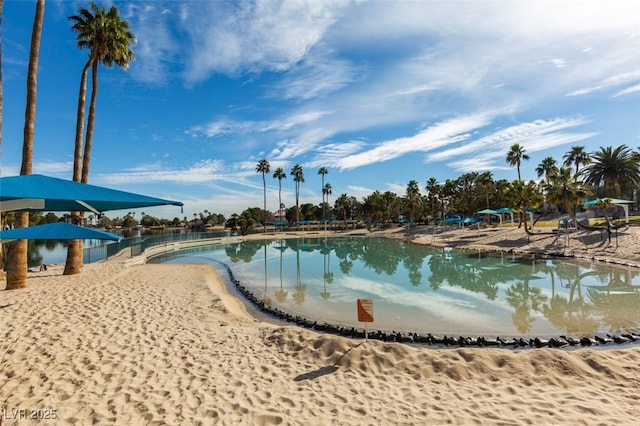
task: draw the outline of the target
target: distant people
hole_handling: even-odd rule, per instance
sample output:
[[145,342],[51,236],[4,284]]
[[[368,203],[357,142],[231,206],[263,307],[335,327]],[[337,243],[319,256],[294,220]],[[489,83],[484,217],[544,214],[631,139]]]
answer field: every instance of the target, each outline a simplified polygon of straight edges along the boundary
[[41,272],[43,271],[47,271],[47,265],[45,264],[41,264],[40,267],[39,271]]

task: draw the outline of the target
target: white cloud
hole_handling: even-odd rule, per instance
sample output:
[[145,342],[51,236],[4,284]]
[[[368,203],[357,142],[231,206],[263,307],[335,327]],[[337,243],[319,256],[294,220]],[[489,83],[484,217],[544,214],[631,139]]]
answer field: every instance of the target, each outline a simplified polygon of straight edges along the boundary
[[337,20],[345,2],[337,1],[319,1],[270,1],[231,3],[218,2],[198,3],[198,10],[191,10],[187,19],[183,22],[191,41],[185,76],[187,81],[196,82],[207,78],[211,73],[218,72],[233,74],[248,71],[259,72],[266,70],[279,72],[284,71],[303,59],[309,50],[321,40],[327,29]]
[[[551,120],[537,120],[512,126],[498,130],[485,136],[460,146],[431,154],[427,157],[426,162],[443,161],[462,156],[474,155],[478,152],[492,156],[505,155],[509,147],[516,142],[522,145],[527,151],[532,152],[554,146],[549,144],[551,139],[558,144],[569,143],[593,136],[592,134],[563,134],[558,132],[567,129],[584,125],[589,122],[586,118],[580,117],[578,118],[559,118]],[[489,147],[490,154],[486,154]]]
[[448,120],[429,127],[414,136],[399,138],[383,142],[372,149],[345,157],[336,161],[334,167],[345,170],[364,166],[383,161],[387,161],[412,152],[424,152],[464,140],[469,137],[468,132],[481,128],[489,124],[491,117],[486,114],[478,114]]
[[183,184],[208,183],[212,181],[230,179],[225,173],[224,163],[219,160],[202,160],[185,169],[171,169],[159,163],[140,165],[120,172],[104,174],[98,178],[105,183],[118,184],[157,183],[166,182]]
[[616,95],[626,94],[635,92],[634,87],[640,84],[640,70],[637,70],[608,77],[592,86],[576,90],[568,94],[568,96],[577,96],[589,94],[593,92],[626,85],[632,85],[625,89],[621,89]]

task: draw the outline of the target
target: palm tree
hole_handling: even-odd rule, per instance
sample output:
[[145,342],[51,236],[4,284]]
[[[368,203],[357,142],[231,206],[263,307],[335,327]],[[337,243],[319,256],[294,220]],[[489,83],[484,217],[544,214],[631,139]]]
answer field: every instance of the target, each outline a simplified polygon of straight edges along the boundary
[[325,196],[324,187],[325,189],[324,176],[328,173],[328,169],[325,167],[320,167],[318,171],[318,174],[322,176],[322,186],[321,186],[323,198],[322,200],[323,206],[323,218],[327,217],[326,216]]
[[[77,33],[77,48],[86,48],[90,50],[88,59],[82,70],[79,92],[74,152],[73,181],[88,183],[89,165],[91,153],[98,87],[98,65],[102,64],[108,67],[116,65],[125,70],[134,57],[130,47],[135,41],[135,35],[129,31],[129,24],[120,18],[117,7],[113,6],[107,11],[91,1],[89,10],[85,8],[79,9],[78,14],[67,18],[73,22],[72,30]],[[79,273],[82,266],[82,240],[73,240],[68,243],[67,258],[63,274],[74,274]],[[83,154],[83,134],[86,93],[86,84],[89,69],[92,69],[92,91]]]
[[270,163],[265,159],[261,159],[254,170],[258,173],[262,173],[263,185],[263,220],[264,232],[266,232],[266,185],[265,174],[270,172]]
[[566,167],[575,166],[575,174],[578,175],[580,165],[584,166],[588,165],[591,161],[589,154],[585,150],[584,146],[572,146],[570,151],[566,153],[563,157],[564,161],[563,165]]
[[[120,18],[118,8],[112,5],[109,11],[91,2],[90,7],[91,11],[81,7],[77,14],[67,18],[73,22],[72,30],[77,33],[77,44],[79,48],[86,48],[90,49],[89,58],[82,71],[79,97],[74,158],[74,181],[80,173],[82,183],[88,183],[89,165],[92,142],[98,86],[97,70],[99,63],[111,68],[114,64],[126,70],[134,57],[131,46],[135,41],[135,35],[129,31],[129,23]],[[84,106],[86,95],[86,82],[89,67],[92,71],[92,91],[89,111],[81,172],[75,160],[79,160],[82,147],[82,129],[84,122]]]
[[414,218],[415,212],[416,207],[420,204],[421,196],[418,182],[412,179],[407,186],[406,193],[406,197],[409,210],[409,219],[411,222]]
[[347,218],[354,200],[353,197],[349,197],[345,192],[336,200],[336,205],[342,213],[344,224],[344,229],[347,230]]
[[479,175],[477,179],[477,184],[484,192],[486,204],[486,208],[489,209],[490,207],[489,194],[491,189],[494,185],[493,175],[490,171],[486,171]]
[[618,186],[622,197],[626,196],[628,187],[640,184],[640,163],[636,154],[626,145],[622,145],[614,149],[611,147],[600,147],[600,151],[596,152],[591,155],[591,163],[582,170],[585,176],[585,183],[589,185],[598,186],[603,183],[608,192],[609,198],[615,198],[616,194],[616,185]]
[[507,163],[512,166],[516,166],[518,175],[518,180],[521,180],[520,167],[522,160],[529,160],[529,156],[526,154],[526,150],[520,144],[516,143],[511,146],[507,154],[506,159]]
[[555,158],[549,156],[543,159],[541,163],[535,168],[538,178],[545,176],[545,182],[548,183],[550,175],[555,172],[558,168],[557,166],[557,162]]
[[432,177],[427,180],[425,189],[426,189],[431,205],[431,210],[430,214],[434,217],[437,217],[436,210],[436,204],[438,204],[439,195],[442,188],[438,182],[436,178]]
[[323,191],[323,201],[326,197],[326,201],[324,201],[323,206],[323,218],[326,218],[326,212],[325,207],[329,202],[329,197],[332,193],[332,187],[330,183],[327,183],[323,185],[322,193]]
[[281,167],[278,167],[275,171],[273,175],[273,178],[277,179],[279,184],[279,204],[278,202],[279,210],[279,219],[282,220],[282,211],[281,190],[281,181],[286,178],[286,175],[284,171]]
[[527,224],[527,208],[534,207],[538,207],[543,202],[544,198],[535,182],[531,181],[526,184],[522,180],[517,180],[512,182],[507,190],[505,195],[511,207],[515,209],[519,209],[522,216],[526,235],[532,235]]
[[291,169],[290,174],[293,178],[295,185],[296,210],[296,226],[299,222],[299,192],[300,184],[304,182],[304,174],[302,166],[296,163]]
[[575,219],[575,207],[587,196],[588,192],[584,186],[571,175],[571,169],[568,167],[562,167],[552,171],[548,178],[548,182],[546,186],[547,199],[550,203],[563,206],[567,214],[571,217]]
[[[37,0],[31,40],[27,79],[27,91],[21,168],[20,175],[28,175],[32,173],[33,147],[35,129],[37,82],[39,52],[44,16],[45,0]],[[6,289],[8,290],[26,287],[27,269],[27,240],[17,240],[12,243],[9,250]],[[15,228],[22,228],[29,226],[29,212],[16,212]]]

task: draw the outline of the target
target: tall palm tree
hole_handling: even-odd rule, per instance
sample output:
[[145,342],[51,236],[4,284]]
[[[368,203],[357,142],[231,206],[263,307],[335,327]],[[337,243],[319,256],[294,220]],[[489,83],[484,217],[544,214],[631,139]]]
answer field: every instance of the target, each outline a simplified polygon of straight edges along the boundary
[[477,183],[479,187],[483,190],[485,197],[486,204],[486,208],[489,209],[490,207],[489,195],[490,191],[494,185],[493,175],[490,171],[486,171],[479,175],[477,179]]
[[[92,73],[92,89],[82,161],[81,181],[86,184],[88,180],[90,157],[95,117],[95,113],[98,89],[98,66],[101,64],[109,68],[116,65],[125,71],[134,58],[131,45],[135,43],[135,35],[129,31],[129,23],[121,18],[117,7],[112,6],[108,11],[91,2],[90,7],[91,11],[81,7],[77,15],[70,16],[68,19],[73,22],[72,30],[77,33],[77,44],[79,48],[86,48],[90,49],[89,58],[82,70],[76,130],[80,129],[80,135],[76,134],[76,144],[74,148],[78,149],[78,139],[82,147],[82,127],[87,74],[90,66]],[[80,154],[74,152],[74,179],[76,170],[75,160]]]
[[[329,202],[329,197],[332,193],[332,187],[330,183],[327,183],[323,185],[322,193],[323,191],[323,199],[326,199],[323,204],[323,209]],[[327,210],[323,211],[323,218],[326,218],[326,211]]]
[[[98,88],[98,65],[102,64],[108,67],[116,65],[123,69],[127,69],[134,56],[130,47],[136,41],[133,33],[129,31],[129,24],[120,18],[117,7],[112,6],[108,11],[91,2],[89,9],[83,8],[79,9],[78,14],[67,18],[73,23],[72,30],[77,33],[77,46],[81,49],[85,48],[89,49],[89,57],[82,70],[79,92],[74,152],[73,181],[88,183],[89,167],[92,144]],[[74,274],[79,273],[82,266],[82,240],[73,240],[68,243],[67,258],[63,274]],[[92,89],[83,153],[83,134],[87,76],[90,68],[92,72]]]
[[426,189],[431,205],[431,210],[430,214],[434,217],[437,217],[436,210],[436,204],[438,204],[439,195],[441,190],[441,186],[438,182],[436,178],[432,177],[427,180],[425,189]]
[[281,167],[278,167],[275,171],[273,175],[273,178],[277,179],[279,184],[279,202],[278,204],[279,208],[278,213],[279,211],[279,219],[282,220],[282,211],[281,190],[281,181],[286,178],[286,175],[284,171]]
[[325,175],[328,174],[328,169],[325,167],[320,167],[317,174],[321,175],[322,179],[322,184],[321,188],[323,197],[322,201],[323,209],[323,218],[327,217],[326,216],[325,196],[324,187],[325,187],[324,178]]
[[258,173],[262,173],[263,185],[263,214],[262,212],[263,220],[264,232],[266,232],[266,185],[265,174],[270,172],[270,164],[266,159],[262,159],[257,163],[255,171]]
[[337,208],[342,212],[343,219],[344,223],[344,229],[347,230],[347,220],[353,201],[353,197],[349,197],[345,192],[337,198],[336,203]]
[[407,186],[406,193],[406,197],[409,210],[409,219],[411,222],[414,218],[415,212],[416,207],[420,204],[421,198],[419,186],[418,182],[412,179]]
[[550,175],[554,173],[558,168],[556,159],[550,156],[543,159],[541,163],[535,168],[538,178],[539,178],[544,176],[546,184],[547,182],[548,184]]
[[296,163],[291,169],[290,174],[293,178],[295,185],[296,212],[296,224],[300,223],[299,222],[299,211],[300,213],[299,204],[299,192],[300,184],[304,182],[304,174],[302,166]]
[[506,159],[507,163],[512,166],[516,166],[518,175],[518,180],[522,180],[520,170],[521,160],[529,160],[529,156],[526,154],[526,150],[520,144],[516,143],[511,146],[507,154]]
[[596,152],[591,155],[591,163],[582,170],[585,176],[585,183],[589,185],[598,186],[603,183],[606,189],[610,198],[615,198],[616,194],[616,185],[619,188],[621,197],[627,196],[627,188],[640,185],[640,163],[636,154],[626,145],[622,145],[616,148],[608,147],[600,147],[600,151]]
[[580,165],[584,166],[588,165],[591,161],[589,154],[585,150],[585,146],[572,146],[570,151],[566,153],[563,157],[564,160],[563,165],[567,167],[575,166],[575,174],[577,175],[579,171]]
[[[39,52],[44,16],[45,0],[37,0],[36,5],[35,16],[32,30],[27,79],[27,91],[21,168],[20,175],[27,175],[32,174],[33,148],[35,129],[37,82]],[[9,251],[6,290],[26,287],[27,269],[27,240],[17,240],[11,244]],[[15,228],[22,228],[29,225],[29,212],[16,212]]]

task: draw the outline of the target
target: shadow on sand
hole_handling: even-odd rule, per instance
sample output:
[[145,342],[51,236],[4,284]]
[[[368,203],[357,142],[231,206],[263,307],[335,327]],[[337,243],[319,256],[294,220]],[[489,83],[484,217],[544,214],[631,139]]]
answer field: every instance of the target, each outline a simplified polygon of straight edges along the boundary
[[315,379],[322,376],[334,373],[339,369],[338,365],[341,361],[351,350],[360,346],[364,343],[362,342],[357,345],[353,347],[348,349],[333,365],[321,367],[316,370],[298,375],[292,380],[297,381],[310,380]]

